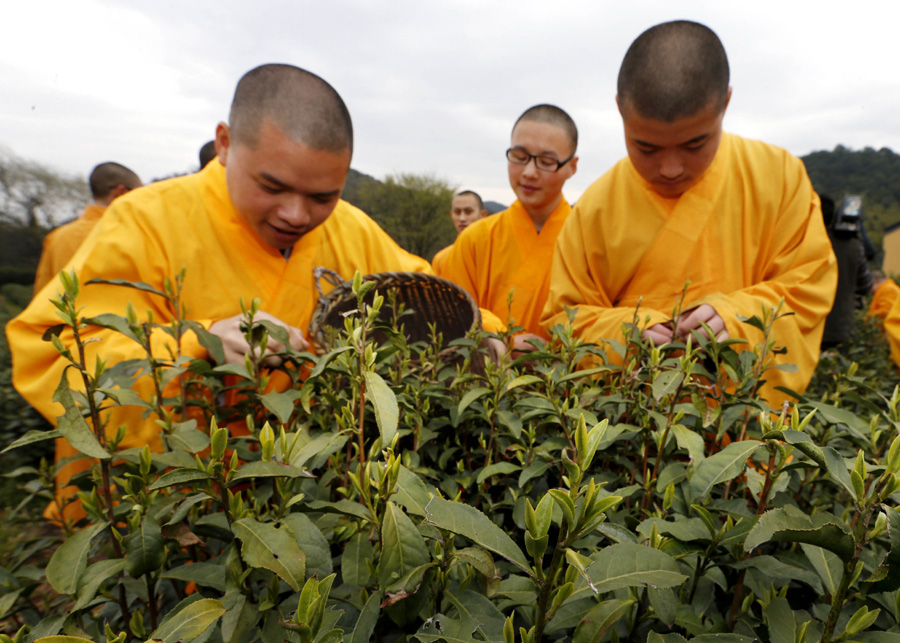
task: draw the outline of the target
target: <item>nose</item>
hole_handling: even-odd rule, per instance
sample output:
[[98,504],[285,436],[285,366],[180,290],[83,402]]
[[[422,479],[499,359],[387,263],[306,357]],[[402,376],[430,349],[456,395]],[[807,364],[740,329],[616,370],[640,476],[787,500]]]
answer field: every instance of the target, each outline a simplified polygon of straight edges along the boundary
[[305,226],[309,222],[310,217],[303,198],[301,195],[292,194],[294,195],[288,195],[280,205],[278,213],[280,218],[286,223],[293,227],[298,228]]
[[536,157],[531,157],[528,161],[523,168],[522,173],[530,176],[534,176],[538,174],[537,161]]
[[684,173],[684,164],[680,157],[680,155],[676,153],[667,153],[662,156],[659,168],[659,172],[662,177],[669,180],[678,178]]

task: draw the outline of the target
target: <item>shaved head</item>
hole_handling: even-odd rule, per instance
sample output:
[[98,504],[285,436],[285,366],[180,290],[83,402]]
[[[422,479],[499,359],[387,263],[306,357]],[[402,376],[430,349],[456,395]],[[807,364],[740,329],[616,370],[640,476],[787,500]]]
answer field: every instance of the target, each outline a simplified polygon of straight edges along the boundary
[[472,196],[476,201],[478,205],[477,206],[479,211],[484,209],[483,201],[479,194],[473,191],[469,190],[465,190],[457,193],[455,196]]
[[105,162],[96,166],[92,171],[89,177],[89,186],[94,199],[100,201],[107,199],[112,191],[119,186],[124,186],[127,191],[142,186],[142,182],[136,173],[123,165],[113,162]]
[[561,128],[565,133],[571,145],[570,153],[574,154],[577,148],[578,138],[578,133],[577,128],[572,118],[563,110],[557,106],[546,104],[540,104],[527,109],[517,120],[513,128],[513,132],[518,124],[523,121],[529,121],[547,123]]
[[620,109],[633,109],[642,117],[668,123],[694,115],[711,106],[719,111],[724,110],[728,100],[729,66],[724,47],[715,33],[706,26],[691,21],[673,21],[655,26],[642,33],[631,45],[626,53],[619,72],[617,90]]
[[238,83],[229,115],[229,127],[234,141],[255,149],[263,122],[268,121],[274,124],[292,141],[301,142],[315,150],[333,152],[352,151],[353,141],[352,123],[349,112],[339,94],[323,79],[305,70],[287,64],[266,64],[247,72]]

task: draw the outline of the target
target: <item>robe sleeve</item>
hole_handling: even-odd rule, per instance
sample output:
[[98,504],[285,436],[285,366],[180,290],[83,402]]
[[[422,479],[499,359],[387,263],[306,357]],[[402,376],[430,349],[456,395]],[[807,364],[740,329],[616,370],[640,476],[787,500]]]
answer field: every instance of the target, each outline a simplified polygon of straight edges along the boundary
[[639,325],[646,327],[667,321],[671,315],[650,308],[616,307],[611,294],[606,291],[603,275],[596,274],[596,261],[592,261],[591,255],[597,253],[602,240],[597,238],[599,233],[587,225],[584,213],[577,204],[559,235],[554,255],[549,294],[542,316],[542,323],[548,331],[557,324],[564,325],[568,323],[567,309],[577,309],[573,323],[573,331],[586,342],[601,343],[605,340],[623,341],[622,325],[634,323],[636,311]]
[[889,341],[891,358],[896,366],[900,367],[900,296],[894,300],[884,321],[884,326]]
[[900,288],[893,280],[888,278],[877,288],[868,309],[867,315],[871,317],[876,317],[885,318],[890,311],[900,292]]
[[722,318],[730,337],[747,339],[751,347],[762,340],[761,331],[741,321],[739,317],[761,316],[764,308],[774,308],[783,297],[782,317],[775,322],[772,333],[777,345],[788,347],[788,353],[776,357],[775,364],[793,364],[797,366],[796,373],[782,372],[765,376],[773,385],[782,385],[799,392],[805,391],[817,364],[825,319],[832,306],[837,285],[837,263],[823,223],[819,200],[801,164],[797,162],[785,168],[785,180],[780,209],[768,247],[755,248],[759,270],[756,283],[733,292],[708,294],[690,305],[710,304]]
[[486,257],[481,257],[478,246],[474,241],[476,237],[471,231],[475,230],[478,226],[465,229],[450,248],[445,260],[442,274],[440,276],[457,284],[469,293],[479,306],[482,318],[482,328],[489,332],[500,333],[506,331],[506,323],[486,307],[485,293],[481,292],[482,288],[478,270],[481,261],[485,261]]
[[444,248],[436,253],[432,259],[431,263],[434,274],[440,277],[445,277],[445,267],[448,255],[452,249],[452,245]]
[[37,295],[56,275],[59,271],[55,260],[56,256],[56,236],[52,230],[44,239],[42,252],[36,272],[34,286],[34,294]]
[[[79,317],[91,317],[110,312],[124,316],[129,301],[143,320],[149,310],[156,322],[166,323],[174,317],[162,297],[145,291],[119,286],[86,283],[95,278],[116,278],[159,285],[170,273],[163,250],[141,226],[143,218],[123,203],[118,206],[127,216],[104,216],[101,227],[75,255],[70,265],[77,273],[81,291],[76,302],[81,309]],[[68,362],[42,336],[47,329],[60,323],[50,299],[63,288],[57,276],[24,311],[6,326],[13,359],[13,382],[24,398],[53,423],[63,408],[51,399]],[[97,340],[86,344],[86,363],[92,367],[98,355],[112,364],[146,356],[138,343],[117,332],[90,325],[82,333],[84,340]],[[169,349],[174,350],[174,340],[158,330],[152,335],[154,355],[167,358]],[[206,354],[193,333],[187,332],[182,345],[182,353],[199,358]],[[125,410],[121,419],[113,412],[107,429],[113,433],[121,420],[126,422],[136,407],[120,407]],[[135,439],[146,444],[157,431],[152,423],[138,422],[139,426],[148,426],[147,434]],[[74,370],[70,368],[70,382],[79,390],[84,388]],[[72,341],[71,331],[61,335],[63,343],[69,345]],[[134,239],[143,239],[144,243],[135,243]]]

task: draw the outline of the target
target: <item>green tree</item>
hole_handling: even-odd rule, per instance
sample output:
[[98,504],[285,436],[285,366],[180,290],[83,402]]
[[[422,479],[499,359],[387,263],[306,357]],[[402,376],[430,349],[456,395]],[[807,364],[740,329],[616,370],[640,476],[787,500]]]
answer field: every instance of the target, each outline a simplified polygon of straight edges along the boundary
[[40,164],[22,159],[7,151],[0,149],[0,220],[29,227],[43,226],[52,228],[76,217],[85,203],[91,200],[85,178],[66,176]]
[[437,251],[454,241],[455,231],[448,215],[455,189],[445,181],[432,175],[403,173],[388,176],[383,183],[374,182],[358,186],[355,204],[371,216],[406,250],[420,256],[430,259]]
[[818,192],[830,195],[839,204],[843,196],[849,194],[861,194],[864,198],[864,219],[867,231],[875,244],[880,247],[885,228],[900,221],[900,156],[887,148],[876,149],[869,147],[855,151],[839,145],[832,151],[816,151],[802,157],[814,187]]

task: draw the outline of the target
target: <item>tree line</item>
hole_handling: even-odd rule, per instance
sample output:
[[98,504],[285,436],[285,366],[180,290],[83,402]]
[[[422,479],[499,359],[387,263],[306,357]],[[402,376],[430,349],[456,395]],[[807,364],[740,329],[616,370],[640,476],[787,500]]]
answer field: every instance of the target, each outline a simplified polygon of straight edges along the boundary
[[[85,179],[60,173],[47,167],[0,150],[0,283],[31,284],[40,254],[44,235],[50,230],[77,217],[90,198]],[[432,174],[400,173],[388,176],[382,181],[351,169],[343,195],[344,199],[366,212],[406,250],[429,259],[439,250],[453,242],[456,234],[447,214],[457,187]],[[802,158],[816,190],[830,195],[838,202],[846,194],[864,195],[864,216],[868,232],[879,248],[885,228],[900,221],[900,156],[887,148],[876,150],[870,147],[855,151],[839,145],[833,150],[812,152]]]

